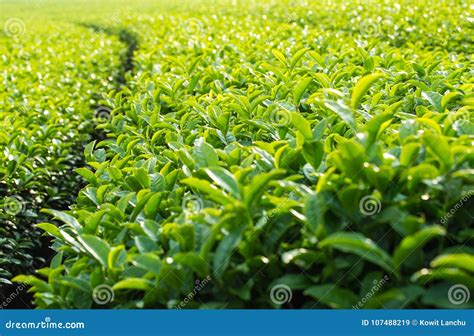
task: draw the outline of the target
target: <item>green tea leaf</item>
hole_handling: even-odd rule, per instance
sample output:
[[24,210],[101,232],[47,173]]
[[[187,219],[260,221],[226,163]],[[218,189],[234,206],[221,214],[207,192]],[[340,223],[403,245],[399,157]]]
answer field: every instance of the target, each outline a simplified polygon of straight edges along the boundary
[[312,132],[310,123],[299,113],[297,112],[292,112],[291,115],[291,121],[294,127],[298,129],[307,140],[311,140],[312,138]]
[[70,226],[72,228],[79,232],[83,229],[77,220],[77,219],[70,215],[63,212],[52,209],[43,209],[42,212],[52,215],[55,218]]
[[400,268],[409,256],[422,247],[432,239],[438,237],[443,236],[447,233],[444,228],[438,225],[434,225],[432,226],[426,227],[415,233],[409,236],[405,237],[397,247],[394,252],[393,257],[394,264],[396,268]]
[[436,111],[441,112],[442,112],[443,108],[442,107],[442,100],[443,96],[440,94],[436,92],[422,92],[422,96],[427,100],[429,101],[431,105],[435,108]]
[[218,165],[218,157],[213,147],[201,139],[197,143],[194,151],[193,156],[198,166],[202,168],[216,166]]
[[305,142],[303,145],[303,149],[302,153],[306,161],[316,170],[319,168],[323,159],[324,153],[324,146],[322,142],[320,141],[312,141],[310,142]]
[[333,112],[337,115],[345,122],[354,129],[356,125],[353,112],[342,101],[327,101],[326,100],[325,105],[329,110]]
[[219,167],[213,167],[209,168],[206,168],[206,172],[212,180],[225,190],[229,192],[232,196],[239,199],[240,197],[240,193],[239,186],[237,182],[230,172],[229,172],[223,168]]
[[312,80],[313,79],[309,77],[303,79],[298,82],[294,88],[293,96],[293,103],[296,107],[297,106],[299,105],[302,97]]
[[359,233],[338,232],[329,236],[319,243],[320,248],[325,248],[330,247],[344,252],[356,254],[360,257],[377,265],[389,272],[394,272],[392,260],[388,254],[373,242],[373,241]]
[[433,267],[453,267],[461,269],[474,273],[474,256],[466,253],[461,253],[459,254],[449,254],[441,255],[432,260],[430,264],[432,268]]
[[383,78],[385,75],[381,73],[376,73],[368,75],[367,75],[359,79],[352,92],[351,101],[351,106],[353,109],[357,109],[363,97],[374,83],[381,78]]
[[121,290],[125,289],[136,290],[140,290],[145,291],[151,288],[153,284],[149,280],[138,278],[128,278],[118,282],[113,286],[113,290]]
[[439,160],[445,168],[451,167],[452,162],[452,156],[450,146],[442,136],[437,136],[431,133],[425,133],[422,138],[424,143],[434,154]]
[[335,285],[331,284],[325,284],[321,285],[313,286],[308,288],[304,291],[304,295],[310,296],[316,300],[332,308],[339,309],[347,309],[351,307],[356,304],[357,300],[357,296],[353,292],[349,290],[344,288],[340,288]]
[[91,254],[102,266],[107,267],[108,261],[108,257],[110,250],[109,245],[103,240],[97,237],[90,235],[83,235],[78,237],[78,239],[81,243],[87,252]]
[[155,275],[159,275],[162,265],[162,261],[155,255],[151,253],[144,253],[146,254],[137,255],[133,257],[133,263],[137,266],[142,268],[147,271],[152,273]]

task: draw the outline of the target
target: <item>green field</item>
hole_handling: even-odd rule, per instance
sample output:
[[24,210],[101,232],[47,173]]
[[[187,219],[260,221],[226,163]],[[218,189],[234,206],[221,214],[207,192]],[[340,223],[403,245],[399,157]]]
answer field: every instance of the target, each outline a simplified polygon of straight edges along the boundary
[[0,308],[167,308],[171,309],[216,308],[474,308],[471,293],[474,289],[474,93],[473,66],[474,6],[467,1],[300,0],[96,1],[0,1]]

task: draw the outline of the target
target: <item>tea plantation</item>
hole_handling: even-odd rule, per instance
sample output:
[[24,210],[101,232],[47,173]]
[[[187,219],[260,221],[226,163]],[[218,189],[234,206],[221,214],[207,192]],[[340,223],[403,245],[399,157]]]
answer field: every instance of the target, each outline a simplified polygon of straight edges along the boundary
[[474,289],[474,155],[473,6],[466,1],[353,0],[295,1],[278,0],[122,1],[75,2],[44,0],[36,2],[0,2],[0,164],[0,302],[21,300],[24,306],[42,308],[167,308],[172,309],[259,308],[474,308],[471,293]]

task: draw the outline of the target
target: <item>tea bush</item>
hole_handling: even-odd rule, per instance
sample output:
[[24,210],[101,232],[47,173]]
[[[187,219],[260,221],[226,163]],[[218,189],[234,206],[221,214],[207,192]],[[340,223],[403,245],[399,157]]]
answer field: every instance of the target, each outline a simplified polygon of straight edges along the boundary
[[[112,112],[111,118],[100,125],[107,139],[90,142],[83,151],[87,165],[76,170],[87,182],[69,212],[47,211],[62,224],[42,223],[37,226],[53,237],[56,256],[48,267],[40,269],[37,276],[18,276],[15,281],[29,281],[38,308],[367,308],[473,307],[472,302],[454,302],[449,294],[454,285],[473,290],[472,207],[473,181],[473,91],[469,9],[464,2],[387,2],[363,3],[338,1],[316,4],[296,2],[222,2],[211,4],[204,2],[156,7],[126,17],[123,24],[138,34],[141,42],[134,54],[135,68],[121,91],[112,91],[105,99]],[[101,301],[98,292],[105,288],[109,299]]]
[[121,47],[118,42],[99,36],[70,24],[47,24],[13,18],[5,21],[4,30],[0,36],[0,78],[2,85],[0,96],[0,200],[0,284],[11,284],[10,278],[23,272],[32,272],[35,267],[43,266],[45,261],[39,250],[41,249],[40,232],[34,225],[48,219],[47,215],[39,213],[41,208],[53,208],[65,210],[74,200],[81,182],[80,177],[73,172],[75,168],[84,165],[82,154],[84,146],[90,141],[95,121],[93,105],[98,106],[97,98],[114,88],[110,67],[116,68],[119,60],[117,53]]

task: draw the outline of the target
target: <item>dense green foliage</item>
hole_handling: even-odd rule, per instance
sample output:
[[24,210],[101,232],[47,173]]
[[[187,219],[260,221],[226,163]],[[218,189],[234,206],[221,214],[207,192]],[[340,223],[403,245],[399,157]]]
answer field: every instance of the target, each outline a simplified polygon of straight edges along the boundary
[[[92,107],[103,93],[114,88],[111,76],[118,66],[119,44],[94,36],[90,31],[66,24],[38,24],[34,22],[11,21],[11,26],[5,26],[5,34],[0,35],[0,80],[2,84],[0,95],[0,205],[0,282],[8,284],[12,275],[34,270],[33,266],[41,266],[46,262],[33,252],[40,247],[40,232],[32,224],[47,220],[47,216],[39,212],[41,208],[65,209],[74,201],[80,179],[74,172],[74,168],[84,164],[82,153],[84,145],[90,141],[94,126],[94,116]],[[10,28],[13,35],[7,34]],[[29,32],[26,27],[35,31]]]
[[[30,282],[39,308],[175,308],[202,279],[212,279],[187,303],[186,308],[266,308],[270,307],[325,308],[473,307],[470,301],[457,306],[448,300],[448,289],[455,283],[474,289],[473,271],[472,226],[474,107],[470,8],[463,2],[419,2],[350,4],[340,1],[316,4],[279,1],[251,5],[250,1],[151,6],[142,2],[143,10],[120,16],[120,28],[115,21],[110,29],[127,29],[140,37],[134,56],[134,69],[126,77],[125,87],[104,94],[105,103],[112,109],[112,117],[98,126],[107,137],[87,144],[84,154],[87,165],[75,170],[87,183],[67,213],[48,203],[40,203],[60,224],[42,223],[37,226],[53,237],[57,256],[35,276],[19,276],[15,280]],[[93,300],[93,289],[106,285],[114,289],[114,298],[103,307]],[[277,284],[290,287],[293,299],[282,304],[270,294]],[[46,70],[80,78],[91,69],[88,63],[83,68]],[[379,279],[389,279],[368,300],[361,301]],[[65,138],[58,146],[58,151],[69,151],[72,142]],[[114,66],[94,64],[101,74]],[[88,98],[82,95],[74,104],[85,104]],[[75,114],[65,109],[58,117]],[[52,170],[68,171],[55,163]],[[71,129],[84,135],[72,121]],[[85,122],[88,111],[76,123]]]

